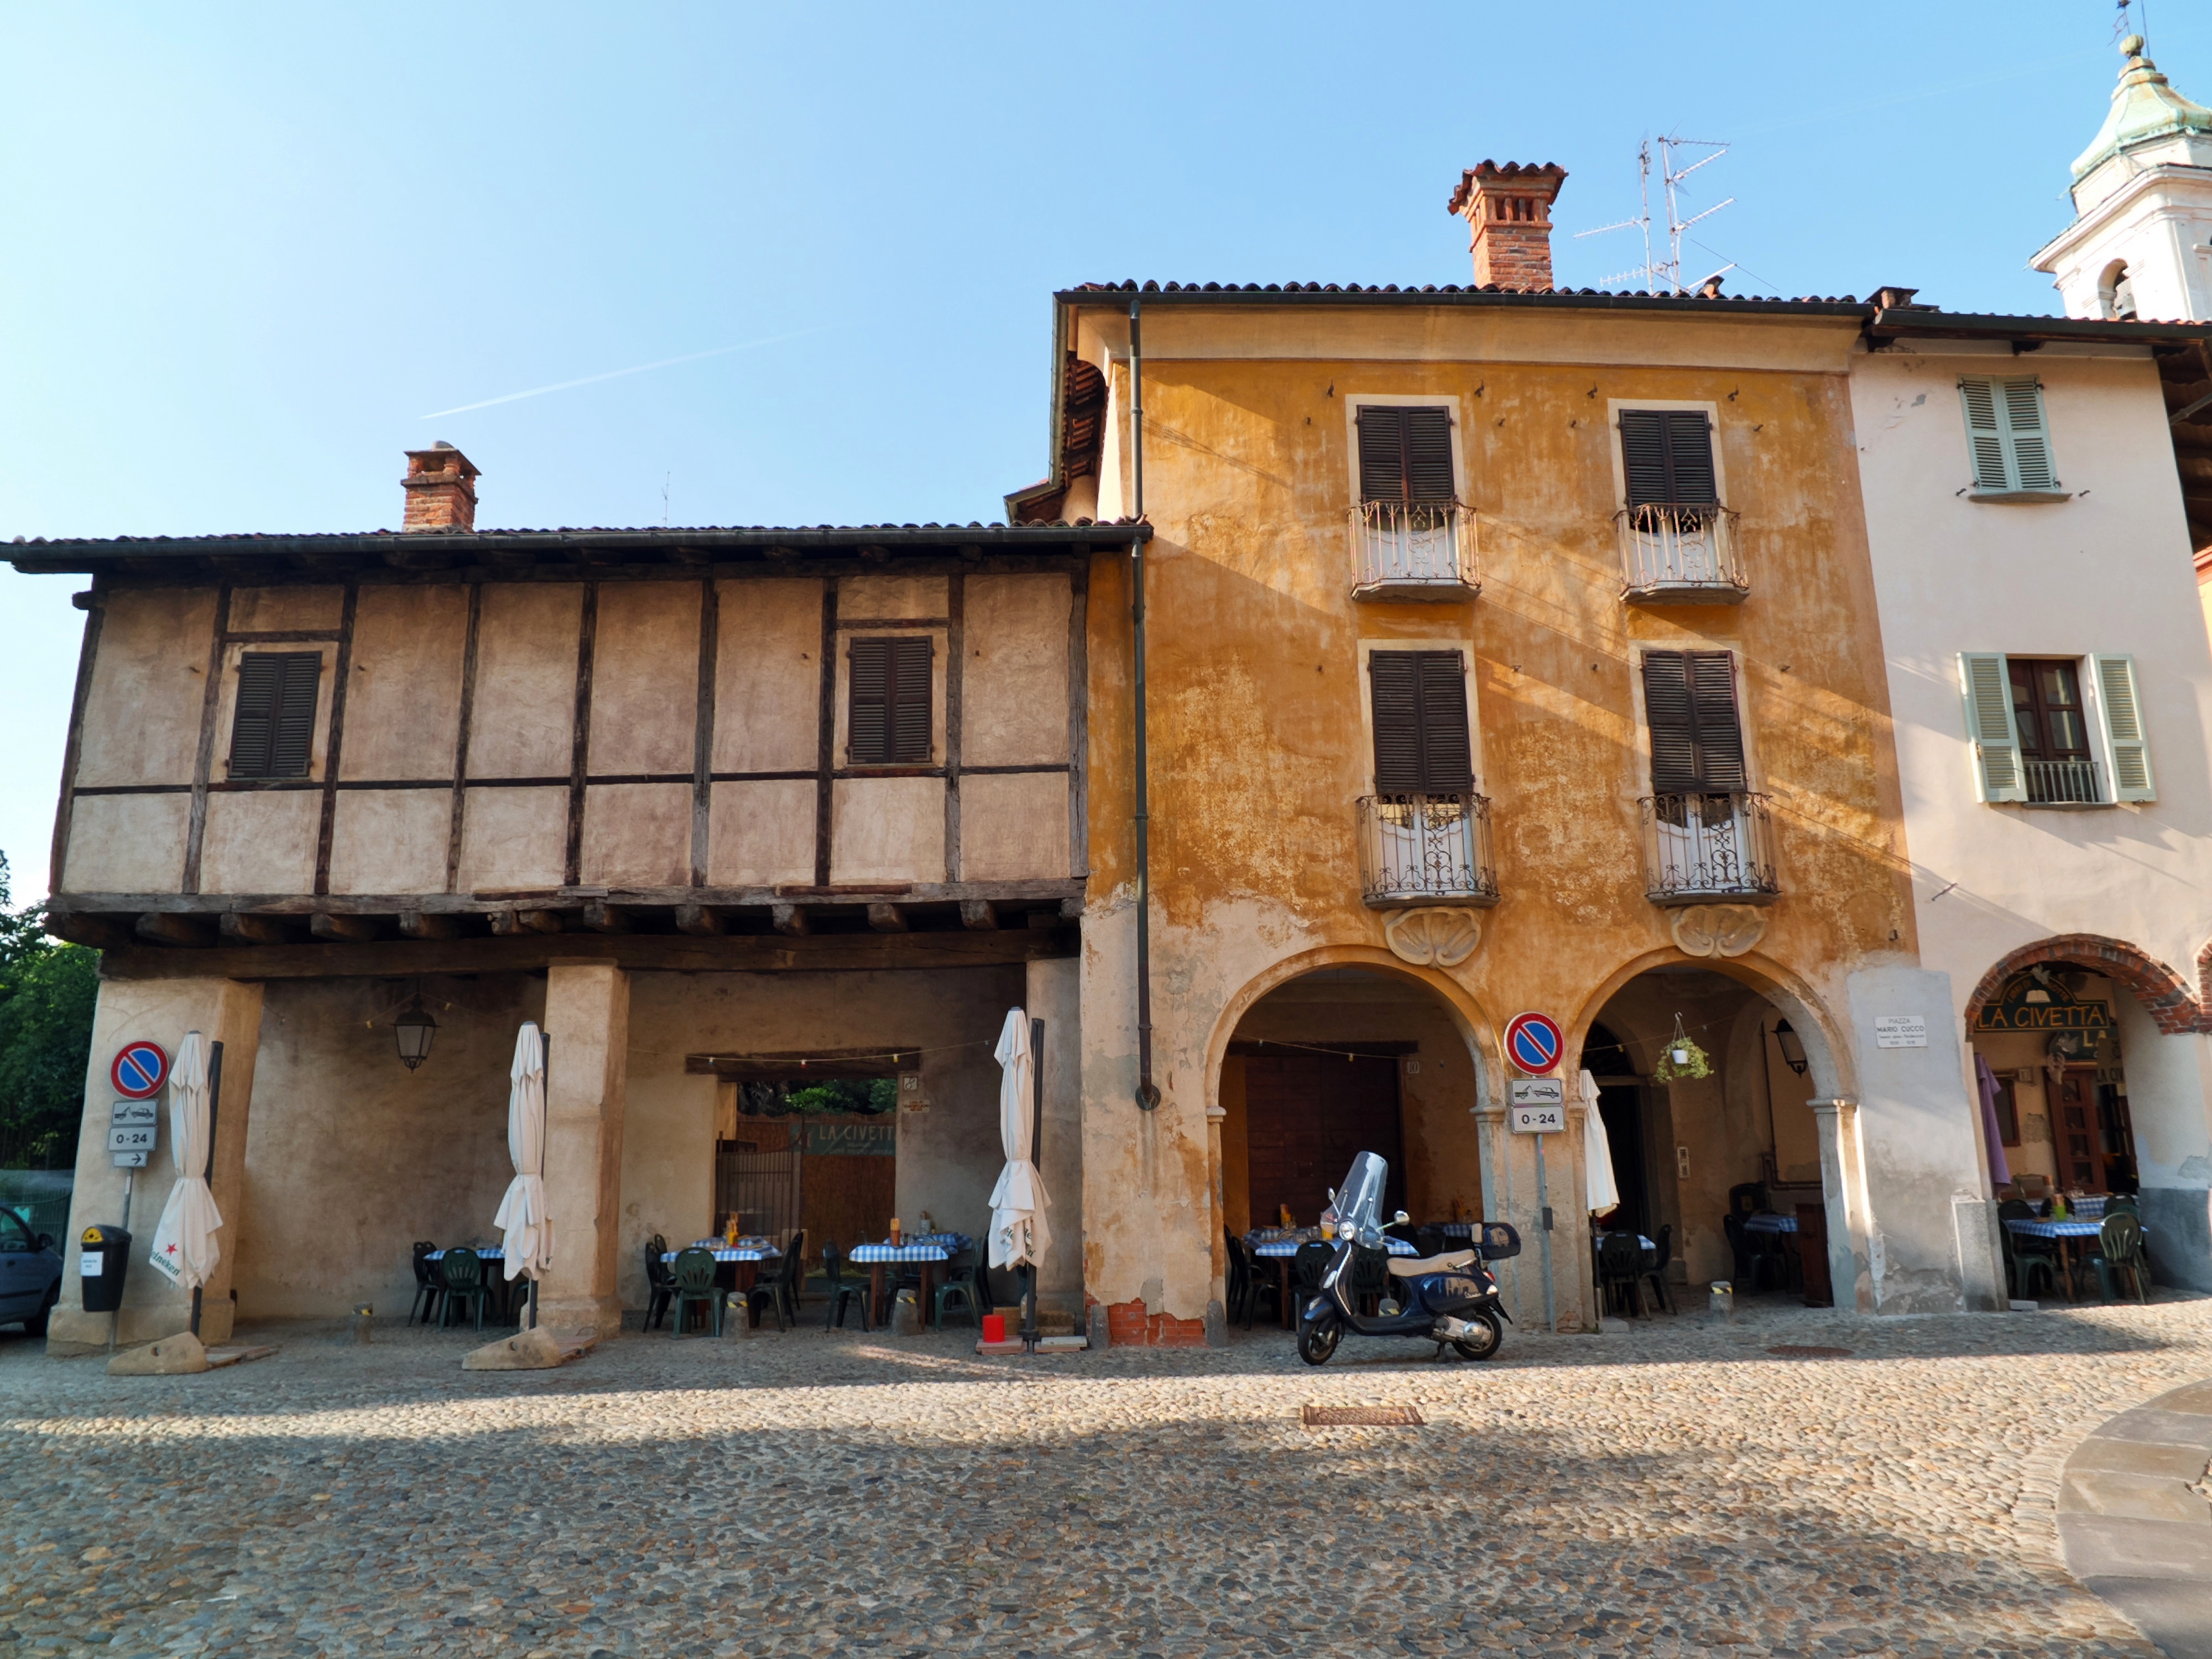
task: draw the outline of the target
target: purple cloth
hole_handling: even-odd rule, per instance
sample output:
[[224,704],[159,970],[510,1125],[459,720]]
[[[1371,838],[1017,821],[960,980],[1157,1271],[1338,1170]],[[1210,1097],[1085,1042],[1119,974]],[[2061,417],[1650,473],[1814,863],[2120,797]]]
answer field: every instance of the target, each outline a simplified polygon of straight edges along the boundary
[[1985,1058],[1976,1054],[1976,1069],[1985,1141],[1988,1149],[1990,1173],[1995,1187],[2008,1185],[2012,1178],[2004,1149],[1996,1105],[2000,1086]]

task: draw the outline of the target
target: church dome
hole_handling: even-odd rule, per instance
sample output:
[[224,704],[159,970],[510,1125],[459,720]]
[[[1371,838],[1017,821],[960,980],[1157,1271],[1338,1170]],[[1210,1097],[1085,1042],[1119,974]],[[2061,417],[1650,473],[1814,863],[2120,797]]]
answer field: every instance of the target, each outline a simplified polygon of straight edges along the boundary
[[[2077,185],[2108,160],[2163,139],[2182,137],[2185,149],[2196,150],[2199,143],[2212,151],[2212,111],[2182,96],[2144,53],[2145,40],[2140,34],[2130,34],[2119,43],[2126,60],[2105,123],[2088,149],[2074,162],[2071,173]],[[2170,158],[2198,165],[2212,162],[2212,154]]]

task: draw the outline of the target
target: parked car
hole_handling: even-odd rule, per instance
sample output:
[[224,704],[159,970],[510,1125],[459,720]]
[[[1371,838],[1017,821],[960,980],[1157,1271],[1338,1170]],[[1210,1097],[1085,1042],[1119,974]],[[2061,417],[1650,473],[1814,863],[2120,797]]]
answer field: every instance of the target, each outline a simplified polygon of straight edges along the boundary
[[32,1336],[45,1336],[50,1314],[58,1299],[63,1271],[63,1261],[50,1234],[33,1233],[27,1222],[17,1212],[0,1206],[0,1326],[20,1322]]

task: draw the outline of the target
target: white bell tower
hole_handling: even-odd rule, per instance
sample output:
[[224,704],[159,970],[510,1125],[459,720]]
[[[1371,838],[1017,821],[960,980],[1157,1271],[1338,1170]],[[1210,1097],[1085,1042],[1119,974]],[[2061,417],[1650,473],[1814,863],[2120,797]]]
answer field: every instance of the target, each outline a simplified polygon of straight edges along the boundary
[[2212,321],[2212,112],[2180,95],[2144,53],[2144,38],[2130,34],[2119,46],[2127,60],[2104,125],[2072,169],[2075,223],[2033,257],[2032,268],[2053,275],[2068,316],[2155,321]]

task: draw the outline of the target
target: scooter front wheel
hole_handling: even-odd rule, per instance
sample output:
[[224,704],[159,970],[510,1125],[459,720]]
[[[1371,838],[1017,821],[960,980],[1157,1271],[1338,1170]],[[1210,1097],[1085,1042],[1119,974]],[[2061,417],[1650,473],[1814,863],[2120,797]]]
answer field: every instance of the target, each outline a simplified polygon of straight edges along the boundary
[[1485,1360],[1495,1355],[1502,1346],[1504,1324],[1494,1310],[1484,1309],[1476,1312],[1468,1322],[1478,1327],[1478,1334],[1469,1338],[1456,1340],[1453,1345],[1462,1358],[1471,1360]]
[[1325,1314],[1316,1321],[1301,1325],[1297,1340],[1297,1349],[1300,1358],[1310,1365],[1318,1366],[1326,1364],[1337,1349],[1342,1333],[1341,1322],[1335,1316]]

